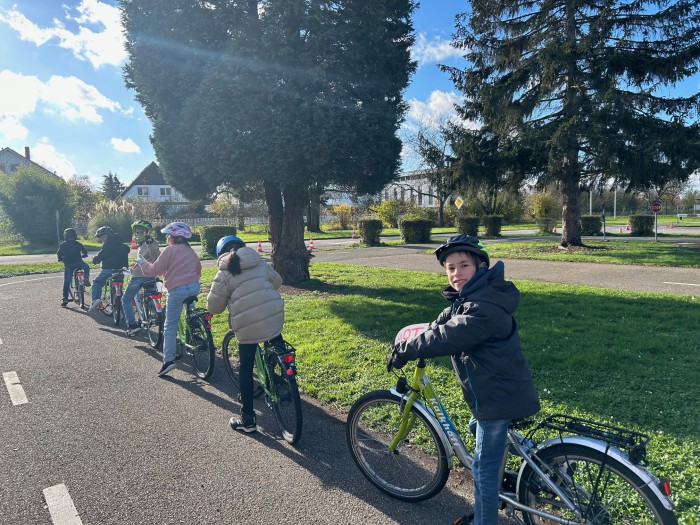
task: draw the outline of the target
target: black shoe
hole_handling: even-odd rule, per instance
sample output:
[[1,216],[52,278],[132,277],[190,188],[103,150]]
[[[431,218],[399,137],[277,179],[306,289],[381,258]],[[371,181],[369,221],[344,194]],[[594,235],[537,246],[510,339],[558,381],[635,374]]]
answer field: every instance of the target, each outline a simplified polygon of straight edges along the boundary
[[250,417],[243,415],[241,419],[237,419],[232,417],[229,422],[230,427],[234,430],[247,433],[253,433],[257,431],[256,421],[255,416]]
[[127,328],[126,333],[129,337],[134,337],[141,330],[141,326],[139,324],[135,323],[130,323]]
[[63,307],[66,307],[69,301],[67,301],[69,300],[64,298],[61,303],[62,308]]
[[161,369],[158,374],[159,377],[162,377],[166,375],[177,366],[175,364],[172,360],[168,362],[163,364],[162,368]]

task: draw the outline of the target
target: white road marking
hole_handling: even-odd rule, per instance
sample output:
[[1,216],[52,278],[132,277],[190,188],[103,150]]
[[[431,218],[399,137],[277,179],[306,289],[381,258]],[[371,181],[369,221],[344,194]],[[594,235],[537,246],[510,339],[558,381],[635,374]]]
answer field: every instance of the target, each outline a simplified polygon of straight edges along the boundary
[[663,282],[663,284],[681,285],[686,286],[700,286],[700,284],[693,283],[689,283],[671,282]]
[[3,373],[3,377],[13,405],[19,405],[29,403],[19,380],[17,373],[14,371]]
[[50,279],[55,279],[63,276],[54,276],[50,277],[45,277],[41,278],[29,279],[19,281],[15,281],[10,283],[0,284],[0,286],[6,286],[23,283]]
[[44,489],[43,493],[54,525],[82,525],[82,521],[69,494],[65,484],[60,484]]
[[0,339],[0,345],[4,344],[3,343],[3,341],[1,337]]

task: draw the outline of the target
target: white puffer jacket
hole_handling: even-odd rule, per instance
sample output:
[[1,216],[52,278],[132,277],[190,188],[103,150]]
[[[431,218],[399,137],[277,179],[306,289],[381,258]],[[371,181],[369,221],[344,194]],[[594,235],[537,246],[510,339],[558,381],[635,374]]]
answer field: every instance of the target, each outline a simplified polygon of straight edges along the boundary
[[248,344],[263,342],[282,334],[284,319],[284,303],[277,289],[282,285],[282,279],[278,273],[268,265],[256,251],[247,246],[238,249],[236,252],[240,259],[241,273],[233,276],[228,270],[231,252],[221,255],[217,262],[218,269],[207,298],[207,309],[215,315],[223,312],[228,305],[229,321],[239,343]]

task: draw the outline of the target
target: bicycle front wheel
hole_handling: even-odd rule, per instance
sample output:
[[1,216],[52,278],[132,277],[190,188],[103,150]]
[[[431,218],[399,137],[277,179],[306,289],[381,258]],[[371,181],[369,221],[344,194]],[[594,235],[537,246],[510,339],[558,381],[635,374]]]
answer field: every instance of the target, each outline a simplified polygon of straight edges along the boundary
[[147,338],[151,347],[157,349],[162,344],[163,332],[163,325],[164,323],[162,315],[157,310],[154,301],[150,298],[146,298],[143,303],[144,318],[141,323],[145,325]]
[[436,429],[430,424],[427,418],[414,407],[410,410],[412,423],[404,438],[393,451],[389,447],[396,435],[402,422],[403,406],[400,399],[386,390],[367,393],[355,402],[348,415],[346,427],[346,436],[353,459],[365,477],[379,489],[390,496],[405,501],[421,501],[434,497],[444,486],[450,474],[447,455]]
[[270,403],[276,420],[281,430],[283,438],[290,444],[296,443],[300,439],[302,428],[302,420],[301,401],[297,383],[295,377],[286,375],[281,365],[277,363],[272,367],[268,360],[268,375],[270,379]]
[[121,302],[121,296],[116,294],[114,290],[112,290],[112,315],[115,327],[119,325],[121,320],[122,307]]
[[84,308],[85,304],[85,289],[84,284],[81,284],[76,276],[75,295],[75,301],[79,306],[80,308]]
[[199,316],[195,316],[188,320],[189,326],[188,343],[192,347],[187,349],[197,376],[202,379],[208,379],[211,375],[214,369],[215,359],[215,349],[211,333],[206,327],[203,320]]
[[677,525],[677,520],[672,511],[666,509],[649,487],[644,485],[639,477],[624,464],[589,447],[567,443],[559,443],[544,449],[536,455],[553,471],[549,476],[576,506],[576,512],[572,510],[552,491],[538,474],[528,465],[523,469],[518,486],[518,498],[521,503],[556,516],[560,521],[524,513],[523,520],[528,525],[554,525],[564,519],[577,523],[615,525]]

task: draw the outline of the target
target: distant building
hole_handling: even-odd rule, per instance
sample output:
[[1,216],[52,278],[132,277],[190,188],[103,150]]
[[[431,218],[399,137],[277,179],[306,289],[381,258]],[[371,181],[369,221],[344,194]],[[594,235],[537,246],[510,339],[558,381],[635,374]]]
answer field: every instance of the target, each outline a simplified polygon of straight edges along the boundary
[[384,201],[392,199],[415,203],[419,207],[435,207],[438,205],[434,197],[430,196],[434,191],[427,177],[429,170],[417,170],[399,173],[398,178],[384,187],[379,194],[380,201]]
[[30,159],[30,147],[25,147],[25,155],[23,156],[10,148],[7,147],[0,150],[0,170],[7,174],[14,172],[19,167],[35,167],[51,175],[58,176],[53,172]]
[[171,204],[175,209],[171,211],[173,212],[190,204],[185,197],[178,192],[166,181],[155,162],[151,162],[123,191],[120,195],[121,198],[133,198],[159,202]]

